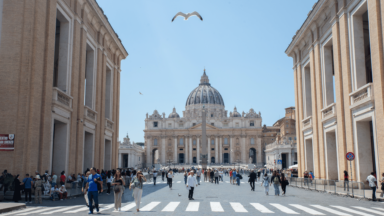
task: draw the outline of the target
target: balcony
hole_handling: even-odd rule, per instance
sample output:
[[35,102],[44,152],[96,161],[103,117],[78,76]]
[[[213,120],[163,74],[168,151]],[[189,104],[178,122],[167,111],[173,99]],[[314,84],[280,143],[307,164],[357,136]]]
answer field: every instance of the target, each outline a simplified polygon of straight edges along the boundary
[[96,123],[97,121],[97,112],[86,106],[84,106],[84,114],[85,118],[90,120]]
[[306,119],[302,120],[302,131],[309,129],[313,128],[312,127],[312,116],[307,117]]
[[357,90],[351,93],[350,94],[350,98],[351,102],[350,109],[354,109],[374,102],[374,101],[373,83],[368,83]]
[[105,124],[105,128],[109,129],[109,130],[113,131],[113,128],[114,122],[108,119],[104,119],[106,120]]
[[336,103],[333,103],[321,110],[322,116],[322,121],[324,121],[334,118],[336,118]]
[[58,88],[57,87],[53,87],[53,103],[58,104],[58,105],[70,110],[72,110],[72,102],[73,98]]

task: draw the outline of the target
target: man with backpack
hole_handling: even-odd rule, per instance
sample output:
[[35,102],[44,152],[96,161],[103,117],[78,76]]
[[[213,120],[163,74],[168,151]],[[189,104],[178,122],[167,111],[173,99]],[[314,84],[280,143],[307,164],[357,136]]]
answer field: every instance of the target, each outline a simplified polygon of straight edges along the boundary
[[274,171],[271,179],[271,184],[273,184],[275,192],[275,196],[277,195],[278,197],[280,193],[279,191],[279,187],[281,183],[281,181],[276,171]]

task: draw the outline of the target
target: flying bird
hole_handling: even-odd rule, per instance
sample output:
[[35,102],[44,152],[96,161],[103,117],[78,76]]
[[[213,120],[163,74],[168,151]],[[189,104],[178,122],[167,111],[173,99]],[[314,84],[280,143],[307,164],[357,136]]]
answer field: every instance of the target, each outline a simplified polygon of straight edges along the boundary
[[202,22],[203,20],[203,19],[199,13],[195,11],[194,12],[185,14],[181,12],[179,12],[173,17],[172,22],[174,21],[177,16],[183,16],[184,18],[184,20],[188,20],[188,18],[192,16],[197,16]]
[[140,95],[144,95],[140,92],[139,93]]

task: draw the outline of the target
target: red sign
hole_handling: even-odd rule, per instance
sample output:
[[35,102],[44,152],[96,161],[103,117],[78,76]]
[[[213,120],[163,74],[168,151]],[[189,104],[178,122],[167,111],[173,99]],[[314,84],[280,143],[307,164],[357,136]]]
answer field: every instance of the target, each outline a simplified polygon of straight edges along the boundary
[[350,152],[349,151],[346,155],[346,159],[350,161],[351,161],[355,159],[355,157],[354,153]]
[[13,134],[0,134],[0,151],[14,151],[14,145],[15,135]]

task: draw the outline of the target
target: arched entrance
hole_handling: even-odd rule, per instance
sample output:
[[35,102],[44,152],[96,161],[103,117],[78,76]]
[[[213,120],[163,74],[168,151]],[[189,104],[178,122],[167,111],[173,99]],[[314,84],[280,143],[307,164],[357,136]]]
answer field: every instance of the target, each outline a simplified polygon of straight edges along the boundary
[[179,153],[179,161],[178,162],[180,163],[184,163],[184,153]]
[[159,152],[157,148],[156,148],[152,150],[152,164],[155,164],[160,163],[159,158]]
[[251,164],[252,163],[255,164],[256,162],[256,152],[255,148],[250,148],[249,153],[249,158],[253,159],[252,160]]

